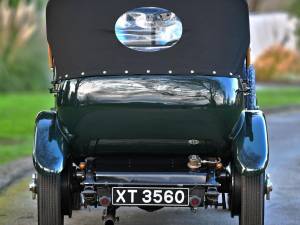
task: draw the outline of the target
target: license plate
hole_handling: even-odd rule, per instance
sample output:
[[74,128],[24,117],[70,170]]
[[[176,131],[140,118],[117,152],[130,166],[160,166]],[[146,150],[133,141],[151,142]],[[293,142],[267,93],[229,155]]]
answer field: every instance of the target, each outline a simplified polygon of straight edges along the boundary
[[173,206],[182,207],[189,206],[189,188],[158,188],[148,187],[150,188],[144,187],[126,187],[128,188],[120,187],[112,187],[112,204],[118,206]]

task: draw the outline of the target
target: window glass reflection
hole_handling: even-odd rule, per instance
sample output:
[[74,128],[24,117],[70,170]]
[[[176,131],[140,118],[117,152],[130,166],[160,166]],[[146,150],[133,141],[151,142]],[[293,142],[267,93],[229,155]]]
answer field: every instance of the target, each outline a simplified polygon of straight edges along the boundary
[[158,51],[169,48],[175,45],[180,39],[182,35],[183,29],[182,23],[178,17],[172,12],[168,10],[160,8],[154,7],[142,7],[127,12],[120,17],[117,22],[115,26],[115,30],[117,38],[121,43],[129,48],[139,51],[147,52],[151,52]]

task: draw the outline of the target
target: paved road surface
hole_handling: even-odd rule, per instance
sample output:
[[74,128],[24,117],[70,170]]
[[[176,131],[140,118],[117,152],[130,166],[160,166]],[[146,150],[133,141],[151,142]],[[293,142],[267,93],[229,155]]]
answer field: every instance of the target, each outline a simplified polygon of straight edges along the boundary
[[[272,175],[272,180],[274,185],[275,191],[272,196],[272,202],[267,202],[266,209],[266,225],[300,225],[300,196],[299,192],[300,182],[300,112],[293,113],[275,114],[268,117],[271,146],[271,158],[269,171]],[[201,209],[195,214],[191,213],[189,209],[166,209],[152,213],[148,213],[138,209],[122,209],[117,212],[120,217],[120,221],[119,225],[186,225],[186,224],[193,225],[238,225],[237,219],[231,219],[229,212],[220,210],[211,209],[207,210]],[[31,195],[27,191],[27,183],[31,180],[27,178],[22,181],[14,185],[0,195],[0,225],[36,225],[36,202],[31,200]],[[66,225],[97,225],[101,224],[101,210],[85,210],[74,213],[73,219],[66,219]]]

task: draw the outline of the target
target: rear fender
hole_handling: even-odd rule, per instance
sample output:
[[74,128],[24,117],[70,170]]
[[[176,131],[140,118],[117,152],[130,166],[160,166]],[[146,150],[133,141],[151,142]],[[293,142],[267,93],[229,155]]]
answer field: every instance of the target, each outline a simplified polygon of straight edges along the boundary
[[262,111],[256,110],[245,110],[241,115],[242,125],[235,137],[233,137],[234,163],[240,174],[247,175],[251,175],[258,174],[264,172],[268,164],[269,158],[269,149],[267,127],[265,117]]
[[69,152],[68,144],[67,144],[63,135],[59,128],[58,123],[56,117],[56,112],[42,112],[38,114],[36,119],[35,136],[34,141],[33,156],[33,160],[35,168],[39,173],[53,173],[57,174],[61,173],[65,166],[66,159]]

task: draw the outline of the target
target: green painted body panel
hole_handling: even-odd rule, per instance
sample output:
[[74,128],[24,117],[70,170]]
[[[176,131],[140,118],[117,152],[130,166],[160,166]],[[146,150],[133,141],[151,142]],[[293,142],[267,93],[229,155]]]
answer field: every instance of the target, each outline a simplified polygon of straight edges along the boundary
[[116,153],[123,154],[189,154],[194,153],[207,156],[231,155],[231,141],[230,136],[244,108],[244,95],[238,91],[241,87],[240,80],[234,77],[190,76],[185,76],[111,76],[69,80],[61,82],[57,98],[57,115],[63,131],[69,138],[72,149],[71,154],[77,157]]
[[234,160],[236,168],[240,174],[252,175],[250,174],[260,174],[264,172],[268,164],[269,160],[269,152],[268,133],[267,129],[266,120],[263,112],[259,110],[249,110],[242,113],[241,116],[242,126],[239,132],[237,132],[237,136],[233,137]]

